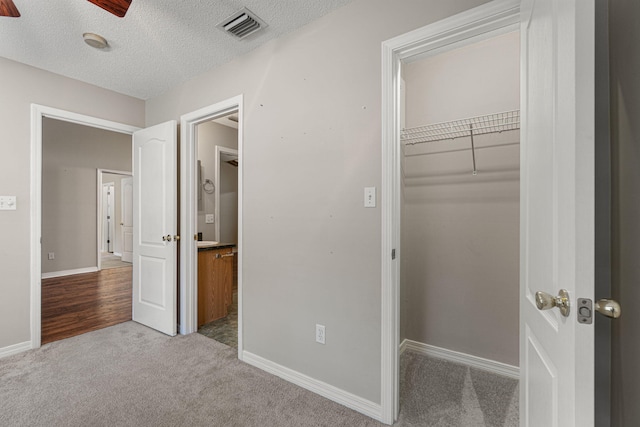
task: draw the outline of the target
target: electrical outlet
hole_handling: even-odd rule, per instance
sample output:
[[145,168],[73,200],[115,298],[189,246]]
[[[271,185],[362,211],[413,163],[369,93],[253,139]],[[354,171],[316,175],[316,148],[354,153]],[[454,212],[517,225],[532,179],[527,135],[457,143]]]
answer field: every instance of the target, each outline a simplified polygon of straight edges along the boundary
[[214,214],[206,214],[205,217],[205,223],[208,224],[213,224],[214,222]]
[[316,342],[321,344],[325,344],[325,327],[324,325],[316,324]]
[[48,255],[48,260],[54,260],[55,258],[55,253],[53,252],[49,252]]

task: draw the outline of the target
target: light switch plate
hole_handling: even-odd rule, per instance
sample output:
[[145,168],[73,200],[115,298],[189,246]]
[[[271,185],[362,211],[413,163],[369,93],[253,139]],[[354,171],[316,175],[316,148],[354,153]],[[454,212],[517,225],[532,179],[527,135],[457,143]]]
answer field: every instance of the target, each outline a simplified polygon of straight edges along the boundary
[[206,214],[205,217],[205,223],[208,224],[213,224],[214,222],[214,214]]
[[364,192],[364,207],[375,207],[376,205],[376,188],[374,187],[365,187]]
[[16,196],[0,196],[0,210],[15,210],[17,209],[16,204]]

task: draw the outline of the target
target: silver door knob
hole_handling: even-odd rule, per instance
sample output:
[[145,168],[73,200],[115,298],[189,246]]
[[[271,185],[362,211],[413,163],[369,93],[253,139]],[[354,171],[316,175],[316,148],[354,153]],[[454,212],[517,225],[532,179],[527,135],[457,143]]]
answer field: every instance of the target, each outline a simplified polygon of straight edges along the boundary
[[558,296],[554,296],[545,292],[540,291],[536,292],[535,297],[536,301],[536,305],[539,310],[547,310],[557,306],[561,313],[564,317],[568,317],[570,312],[570,306],[569,293],[565,289],[561,289],[558,293]]
[[613,300],[609,299],[601,299],[595,303],[595,310],[601,314],[607,317],[615,319],[619,318],[621,315],[621,308],[619,303]]
[[163,236],[162,239],[164,241],[171,242],[172,240],[172,236],[170,235],[166,235],[168,236]]

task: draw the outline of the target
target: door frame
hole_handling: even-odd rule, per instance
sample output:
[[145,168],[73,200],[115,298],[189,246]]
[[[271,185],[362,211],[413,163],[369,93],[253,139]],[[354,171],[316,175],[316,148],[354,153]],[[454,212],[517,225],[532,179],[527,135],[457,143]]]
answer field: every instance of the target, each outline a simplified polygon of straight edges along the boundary
[[[101,262],[101,249],[103,234],[103,215],[102,194],[101,196],[102,187],[107,183],[103,183],[103,178],[102,174],[105,173],[125,176],[129,177],[133,176],[132,172],[104,169],[97,168],[97,187],[98,189],[97,206],[97,270],[102,271]],[[114,217],[115,215],[115,194],[114,196]],[[114,185],[114,192],[115,190],[115,183]],[[114,240],[115,238],[115,232],[114,234]],[[115,248],[114,253],[115,255]]]
[[197,233],[197,125],[236,112],[238,116],[238,153],[239,159],[238,182],[238,240],[237,247],[238,267],[238,358],[242,361],[243,347],[242,271],[243,221],[243,95],[239,95],[220,102],[183,115],[180,120],[180,233],[183,237],[180,241],[180,263],[179,267],[180,299],[179,333],[184,335],[197,331],[197,249],[194,242]]
[[381,341],[381,421],[391,425],[397,418],[399,409],[399,384],[400,268],[402,255],[400,249],[401,197],[400,95],[401,65],[403,60],[422,58],[502,34],[520,30],[520,0],[495,0],[490,2],[386,41],[382,43],[382,191],[381,205],[382,225],[381,295],[382,299],[381,308],[382,333]]
[[105,130],[131,135],[140,128],[137,127],[64,110],[37,104],[31,104],[31,136],[30,149],[31,153],[30,166],[31,171],[30,182],[30,303],[31,309],[30,322],[31,348],[39,348],[41,344],[41,278],[42,274],[41,257],[42,186],[42,128],[43,118],[48,118]]
[[[215,184],[214,197],[215,205],[214,209],[215,221],[215,240],[220,242],[220,174],[221,158],[221,154],[225,153],[238,155],[238,150],[222,146],[216,145],[215,148],[215,163],[216,167],[215,174]],[[239,168],[238,170],[238,180],[239,178]]]

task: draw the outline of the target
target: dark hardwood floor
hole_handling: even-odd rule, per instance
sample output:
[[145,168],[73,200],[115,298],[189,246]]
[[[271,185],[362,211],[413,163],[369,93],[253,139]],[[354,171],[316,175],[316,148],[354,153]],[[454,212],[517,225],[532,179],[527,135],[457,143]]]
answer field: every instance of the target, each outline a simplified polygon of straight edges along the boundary
[[41,343],[43,344],[78,335],[131,320],[132,308],[132,267],[123,267],[104,270],[97,272],[46,279],[42,279],[42,321]]

